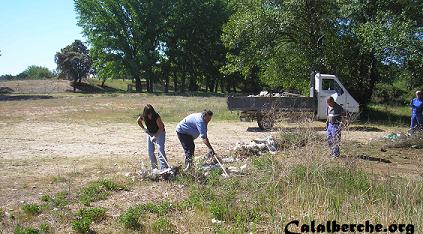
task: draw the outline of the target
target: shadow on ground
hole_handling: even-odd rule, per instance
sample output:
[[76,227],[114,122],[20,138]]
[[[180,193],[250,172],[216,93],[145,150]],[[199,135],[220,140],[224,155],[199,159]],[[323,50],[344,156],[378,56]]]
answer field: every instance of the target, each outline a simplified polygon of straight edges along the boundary
[[374,157],[363,154],[361,155],[354,156],[355,158],[369,161],[373,161],[385,163],[393,163],[390,160],[381,158]]
[[366,111],[360,115],[360,117],[359,122],[364,124],[367,123],[375,123],[387,125],[398,124],[404,125],[408,125],[410,122],[410,117],[411,116],[398,114],[387,111],[384,111],[372,109]]
[[14,90],[8,87],[0,87],[0,94],[2,94],[13,93],[14,91]]
[[258,127],[248,127],[247,130],[247,132],[272,132],[269,130],[263,130]]
[[[122,90],[106,86],[106,85],[103,87],[89,84],[85,83],[72,83],[71,86],[76,88],[76,92],[83,93],[105,93],[122,92]],[[68,91],[72,91],[74,90],[70,90]]]
[[0,95],[0,101],[18,101],[35,100],[51,99],[55,98],[53,96],[41,95]]

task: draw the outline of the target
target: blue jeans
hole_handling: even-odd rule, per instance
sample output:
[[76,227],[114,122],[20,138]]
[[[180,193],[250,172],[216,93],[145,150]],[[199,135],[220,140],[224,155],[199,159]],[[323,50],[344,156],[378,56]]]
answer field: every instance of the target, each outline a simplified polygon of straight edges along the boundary
[[[165,144],[165,132],[161,132],[156,138],[156,144],[158,148],[158,155],[160,163],[160,168],[163,169],[168,168],[168,166],[166,163]],[[156,157],[154,153],[155,149],[155,145],[153,141],[151,136],[147,134],[147,147],[148,153],[150,160],[152,169],[157,168],[157,161]]]
[[411,123],[409,132],[414,132],[415,128],[421,128],[423,124],[423,116],[418,114],[412,114],[411,119]]
[[331,156],[338,157],[340,154],[340,150],[339,146],[341,138],[341,127],[337,124],[329,123],[327,129],[327,141],[330,148],[331,154]]

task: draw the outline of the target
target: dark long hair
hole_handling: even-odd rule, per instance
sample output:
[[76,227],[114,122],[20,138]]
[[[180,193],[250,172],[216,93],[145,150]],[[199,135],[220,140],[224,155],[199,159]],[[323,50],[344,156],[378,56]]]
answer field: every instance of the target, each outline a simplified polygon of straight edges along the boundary
[[148,115],[151,114],[154,116],[155,115],[157,115],[157,113],[154,109],[152,105],[148,104],[144,107],[144,108],[142,116],[143,116],[144,120],[148,120]]

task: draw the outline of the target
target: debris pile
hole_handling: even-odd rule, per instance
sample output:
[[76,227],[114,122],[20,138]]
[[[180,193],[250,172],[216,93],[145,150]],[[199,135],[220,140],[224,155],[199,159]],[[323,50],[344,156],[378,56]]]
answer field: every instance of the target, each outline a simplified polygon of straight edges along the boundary
[[277,148],[278,148],[276,143],[272,136],[268,136],[262,139],[256,139],[248,143],[242,142],[238,142],[234,148],[233,150],[235,155],[239,158],[243,159],[252,156],[258,156],[268,152],[274,154],[277,152]]
[[180,170],[180,166],[176,167],[172,167],[162,170],[155,169],[151,170],[146,168],[144,168],[138,172],[138,175],[143,179],[147,179],[155,181],[164,180],[169,180],[174,179],[179,172]]
[[383,148],[383,149],[390,148],[412,148],[419,149],[423,148],[423,131],[419,131],[412,134],[413,135],[391,133],[383,137],[388,141],[386,144]]
[[293,93],[285,92],[274,92],[262,91],[257,95],[250,95],[247,97],[300,97],[301,95]]

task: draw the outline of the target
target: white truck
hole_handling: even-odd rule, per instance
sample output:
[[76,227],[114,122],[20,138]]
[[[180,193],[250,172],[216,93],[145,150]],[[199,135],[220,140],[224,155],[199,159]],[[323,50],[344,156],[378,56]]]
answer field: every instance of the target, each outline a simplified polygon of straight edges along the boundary
[[240,120],[257,120],[258,126],[264,130],[272,128],[275,118],[273,118],[274,113],[279,112],[313,112],[316,119],[326,119],[327,115],[326,111],[327,107],[326,100],[327,96],[332,96],[338,104],[342,106],[348,113],[354,114],[359,114],[359,104],[350,94],[335,75],[323,74],[317,73],[310,76],[310,92],[309,97],[294,95],[287,93],[265,96],[229,96],[227,102],[229,111],[241,111]]

